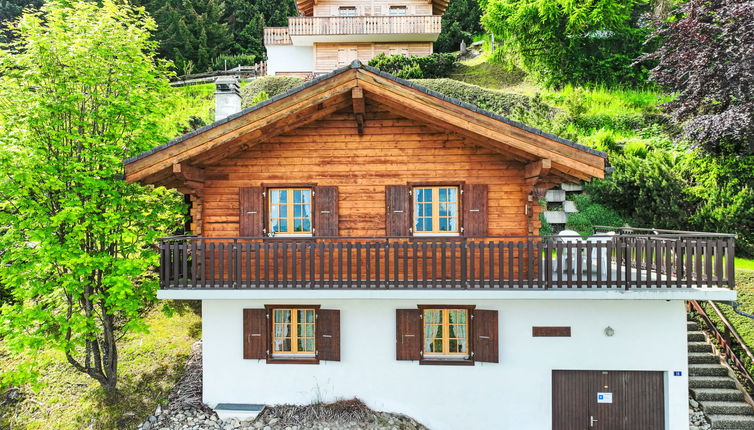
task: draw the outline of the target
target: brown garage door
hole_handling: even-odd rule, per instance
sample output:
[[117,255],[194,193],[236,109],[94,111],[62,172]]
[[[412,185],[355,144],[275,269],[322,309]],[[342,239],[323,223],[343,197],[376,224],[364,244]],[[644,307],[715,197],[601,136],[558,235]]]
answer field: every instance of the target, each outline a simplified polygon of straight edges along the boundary
[[553,430],[664,430],[664,383],[663,372],[617,371],[577,371],[555,370],[553,374]]

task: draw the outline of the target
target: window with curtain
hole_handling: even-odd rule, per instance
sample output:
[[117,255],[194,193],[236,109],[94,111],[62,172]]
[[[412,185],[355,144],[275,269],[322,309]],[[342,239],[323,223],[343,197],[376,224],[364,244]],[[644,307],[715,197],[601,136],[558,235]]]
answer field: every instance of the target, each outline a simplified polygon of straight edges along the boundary
[[309,308],[275,308],[272,312],[273,316],[272,329],[272,355],[279,355],[294,354],[301,355],[314,355],[315,351],[315,309]]
[[354,7],[339,7],[338,12],[339,10],[339,16],[344,17],[349,17],[356,16],[356,8]]
[[468,338],[468,309],[423,309],[423,316],[424,338],[423,353],[425,358],[441,358],[445,356],[456,358],[467,358],[469,353]]
[[456,186],[422,186],[413,188],[413,204],[414,221],[413,232],[420,234],[459,234],[458,209],[459,188]]
[[312,190],[308,188],[275,188],[268,190],[269,194],[268,200],[269,202],[269,227],[268,231],[276,235],[311,235],[312,231]]
[[389,15],[393,16],[406,15],[407,15],[407,7],[405,6],[390,6],[389,9]]

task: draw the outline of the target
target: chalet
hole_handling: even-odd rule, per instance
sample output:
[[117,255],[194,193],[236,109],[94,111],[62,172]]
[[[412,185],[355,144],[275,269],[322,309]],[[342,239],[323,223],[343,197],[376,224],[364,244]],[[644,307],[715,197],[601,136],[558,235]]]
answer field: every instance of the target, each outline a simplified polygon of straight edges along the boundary
[[267,74],[272,75],[306,76],[330,72],[358,60],[365,63],[379,54],[415,56],[427,56],[433,52],[433,44],[440,34],[442,15],[448,4],[448,0],[404,0],[395,2],[382,0],[361,1],[357,0],[297,0],[297,8],[300,16],[288,18],[288,27],[268,27],[264,29],[264,42],[267,53]]
[[[160,239],[160,298],[202,300],[204,400],[211,407],[242,414],[243,405],[313,402],[358,397],[375,409],[406,413],[434,429],[550,429],[669,430],[689,428],[685,299],[733,300],[733,237],[719,234],[646,231],[620,228],[587,238],[539,236],[540,197],[556,184],[602,178],[607,155],[403,81],[357,62],[125,161],[126,181],[177,189],[191,198],[191,235]],[[232,86],[218,93],[238,97]]]

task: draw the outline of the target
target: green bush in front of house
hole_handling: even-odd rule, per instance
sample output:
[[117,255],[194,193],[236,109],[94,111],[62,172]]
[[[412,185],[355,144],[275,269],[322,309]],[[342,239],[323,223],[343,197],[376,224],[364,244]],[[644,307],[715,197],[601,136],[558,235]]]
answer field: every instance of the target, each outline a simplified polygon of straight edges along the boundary
[[303,84],[304,80],[296,77],[280,76],[265,76],[253,80],[241,88],[242,103],[243,109],[252,106],[259,101],[258,95],[263,92],[269,97],[273,97],[295,88]]
[[502,115],[509,115],[519,106],[527,111],[531,106],[531,98],[525,95],[509,93],[484,88],[471,84],[451,79],[417,79],[411,81],[426,88],[440,93],[449,97],[455,98],[479,107]]
[[442,78],[450,76],[456,66],[456,60],[454,54],[440,53],[435,53],[428,56],[422,57],[399,55],[386,56],[383,52],[368,62],[368,65],[379,69],[383,71],[405,79],[419,79]]

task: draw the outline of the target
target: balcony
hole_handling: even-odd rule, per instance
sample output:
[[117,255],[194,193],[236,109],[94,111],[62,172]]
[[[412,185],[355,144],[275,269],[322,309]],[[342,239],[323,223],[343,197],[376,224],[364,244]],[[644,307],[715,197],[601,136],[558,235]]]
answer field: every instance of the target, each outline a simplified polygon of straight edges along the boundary
[[734,288],[734,236],[722,234],[619,229],[610,233],[583,238],[558,236],[466,238],[349,237],[305,239],[265,238],[206,238],[185,236],[160,239],[160,276],[162,289],[494,289],[574,289],[578,290],[619,289]]
[[306,45],[323,42],[435,42],[441,30],[441,15],[416,15],[412,16],[362,16],[342,17],[338,16],[316,17],[288,17],[289,27],[271,27],[265,28],[265,45],[279,45],[283,44]]

